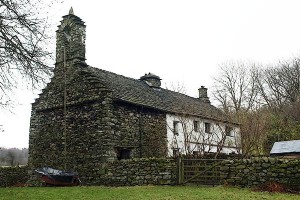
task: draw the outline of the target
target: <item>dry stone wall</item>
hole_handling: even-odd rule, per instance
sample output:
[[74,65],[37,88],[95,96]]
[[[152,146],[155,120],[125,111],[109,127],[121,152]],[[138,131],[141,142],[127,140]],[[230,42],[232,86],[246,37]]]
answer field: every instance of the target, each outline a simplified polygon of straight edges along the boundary
[[108,167],[107,174],[105,177],[105,185],[115,186],[138,185],[147,185],[151,184],[156,185],[175,185],[176,181],[176,164],[174,159],[145,158],[141,159],[134,159],[117,161],[108,163]]
[[[82,185],[96,185],[119,186],[150,185],[175,185],[176,181],[176,163],[174,159],[158,158],[137,158],[139,159],[119,160],[111,161],[106,163],[105,167],[101,168],[93,168],[89,170],[96,174],[97,174],[96,180],[91,178],[89,181],[83,180]],[[22,167],[0,167],[0,187],[18,186],[22,186],[26,184],[29,177],[28,172],[27,174],[28,166]],[[41,182],[38,178],[35,185],[38,186],[42,186]],[[82,179],[81,173],[79,174],[81,181]],[[33,182],[30,182],[31,187]]]
[[[100,165],[95,163],[90,163],[90,168],[85,167],[86,165],[80,168],[81,172],[79,175],[83,181],[83,185],[106,185],[110,186],[143,185],[153,184],[154,185],[176,185],[176,162],[174,159],[162,158],[137,158],[135,159],[110,161],[105,163],[105,165]],[[296,159],[290,160],[272,158],[268,157],[258,158],[235,160],[226,160],[221,163],[220,170],[221,177],[223,184],[245,187],[259,186],[266,183],[275,182],[282,183],[282,184],[299,188],[300,182],[300,160]],[[0,167],[0,187],[21,186],[25,184],[29,177],[28,172],[28,166],[22,167]]]
[[221,171],[221,175],[224,183],[237,186],[248,187],[256,186],[271,182],[276,182],[292,186],[300,186],[300,160],[296,159],[292,159],[288,160],[269,157],[264,157],[262,158],[257,158],[237,160],[227,160],[222,163]]
[[0,187],[20,186],[24,186],[26,183],[29,177],[27,172],[28,168],[27,166],[23,166],[19,167],[0,167]]

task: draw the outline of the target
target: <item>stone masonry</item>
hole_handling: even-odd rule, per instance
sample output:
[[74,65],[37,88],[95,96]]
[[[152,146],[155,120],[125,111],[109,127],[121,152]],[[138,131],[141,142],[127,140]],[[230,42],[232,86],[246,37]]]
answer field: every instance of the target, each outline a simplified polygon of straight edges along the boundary
[[40,95],[32,105],[29,142],[29,173],[33,184],[35,179],[34,170],[38,168],[48,166],[59,169],[75,170],[79,173],[83,184],[102,184],[101,177],[106,174],[107,162],[117,160],[119,152],[125,149],[130,150],[130,157],[146,157],[150,156],[161,157],[166,155],[166,126],[163,113],[143,106],[135,106],[115,99],[111,89],[91,72],[91,68],[85,62],[85,26],[83,20],[71,13],[63,17],[57,33],[56,61],[54,75]]
[[263,157],[261,158],[256,158],[236,160],[228,160],[223,162],[220,169],[221,173],[221,178],[223,179],[223,183],[237,186],[246,187],[259,186],[268,183],[276,182],[282,184],[299,188],[300,182],[300,159],[280,159],[269,157]]

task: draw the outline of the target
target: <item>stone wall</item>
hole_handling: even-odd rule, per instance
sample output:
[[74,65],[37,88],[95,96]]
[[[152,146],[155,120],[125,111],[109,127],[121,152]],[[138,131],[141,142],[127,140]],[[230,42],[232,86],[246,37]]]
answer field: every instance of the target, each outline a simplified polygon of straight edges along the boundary
[[[98,175],[97,180],[90,180],[90,182],[83,182],[82,185],[96,185],[119,186],[148,185],[175,185],[176,181],[176,163],[174,159],[158,158],[142,158],[140,159],[118,160],[106,163],[105,167],[101,169],[97,168],[90,169],[90,171]],[[28,166],[22,167],[0,167],[0,187],[19,186],[25,185],[29,177],[28,172]],[[39,179],[36,185],[42,185]],[[80,173],[81,180],[82,178]]]
[[135,159],[116,161],[108,163],[108,169],[107,174],[105,178],[105,185],[113,186],[138,185],[146,185],[150,184],[157,185],[175,185],[176,181],[176,163],[174,159],[170,159],[146,158],[140,159]]
[[222,163],[221,172],[222,179],[223,179],[225,184],[235,185],[236,186],[249,187],[261,185],[265,183],[272,182],[276,182],[292,186],[300,186],[300,160],[293,159],[287,160],[268,157],[261,158],[257,158],[238,160],[227,160]]
[[115,133],[115,147],[131,147],[132,149],[131,158],[149,157],[165,157],[167,154],[167,133],[165,115],[164,113],[158,111],[145,108],[141,106],[134,106],[127,103],[121,102],[116,102],[114,105],[114,114],[116,117],[116,122],[114,127]]
[[32,178],[31,183],[37,182],[34,173],[34,169],[47,166],[59,169],[65,169],[77,171],[81,176],[82,183],[88,185],[94,185],[101,184],[102,180],[98,178],[104,174],[106,166],[106,162],[116,160],[118,155],[118,148],[131,148],[133,158],[142,157],[162,157],[166,155],[167,146],[165,114],[157,111],[127,104],[123,102],[115,102],[110,91],[95,77],[83,66],[79,64],[71,65],[67,75],[66,86],[67,97],[66,116],[64,113],[63,99],[64,95],[61,72],[57,72],[38,99],[33,103],[32,108],[29,142],[29,172]]
[[[83,179],[83,185],[106,185],[110,186],[141,185],[146,185],[150,184],[157,185],[176,185],[176,163],[174,159],[160,158],[140,158],[142,159],[117,160],[106,163],[104,166],[87,169],[94,175],[87,179],[80,175],[81,179]],[[226,160],[222,162],[220,170],[223,183],[236,186],[247,187],[258,186],[270,182],[276,182],[295,187],[300,185],[300,160],[288,160],[265,157],[263,158],[257,158],[238,160]],[[29,177],[27,173],[28,169],[27,165],[22,167],[0,167],[0,187],[17,186],[21,186],[25,184]]]
[[73,170],[79,172],[83,185],[98,185],[102,183],[102,179],[106,172],[108,162],[111,162],[120,158],[119,154],[124,155],[131,151],[131,157],[162,157],[166,155],[167,146],[165,114],[142,106],[134,106],[118,100],[114,96],[109,84],[103,81],[104,77],[97,76],[92,68],[85,63],[85,25],[81,19],[72,14],[63,17],[62,24],[58,26],[56,45],[56,62],[54,70],[54,75],[42,92],[32,105],[29,141],[29,157],[28,161],[30,178],[30,183],[37,183],[34,173],[34,169],[47,166],[59,169]]
[[[75,66],[72,73],[67,75],[67,104],[66,115],[64,115],[63,102],[63,87],[61,81],[58,77],[54,77],[37,100],[33,103],[32,108],[29,141],[29,172],[34,182],[35,178],[34,169],[47,166],[59,169],[65,169],[77,171],[81,175],[82,183],[97,184],[99,173],[103,173],[104,163],[111,158],[115,158],[112,141],[113,133],[111,127],[113,126],[112,99],[111,92],[101,85],[98,80],[81,66]],[[97,169],[97,171],[90,169]]]
[[24,186],[26,183],[29,177],[27,171],[28,170],[27,166],[23,166],[19,167],[0,167],[0,187],[19,186]]

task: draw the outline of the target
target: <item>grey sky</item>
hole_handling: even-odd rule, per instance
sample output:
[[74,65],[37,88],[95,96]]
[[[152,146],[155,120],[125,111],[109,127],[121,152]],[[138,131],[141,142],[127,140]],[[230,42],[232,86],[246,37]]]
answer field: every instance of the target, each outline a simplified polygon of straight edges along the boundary
[[[87,62],[89,65],[134,78],[138,78],[146,73],[151,72],[161,76],[164,85],[179,82],[184,84],[189,95],[197,97],[197,90],[202,84],[211,89],[213,85],[212,76],[217,73],[218,64],[232,60],[240,60],[267,64],[290,58],[299,54],[300,46],[300,1],[294,0],[211,0],[207,1],[195,0],[153,0],[149,1],[137,0],[84,1],[74,0],[67,0],[58,7],[51,9],[49,14],[53,25],[53,34],[63,15],[67,14],[72,5],[75,14],[85,21],[87,26],[86,49]],[[21,105],[14,109],[14,114],[4,111],[0,112],[0,120],[6,131],[0,135],[0,146],[11,147],[28,147],[28,135],[31,104],[33,100],[33,96],[30,91],[17,91],[16,96]],[[54,52],[55,39],[51,46]]]

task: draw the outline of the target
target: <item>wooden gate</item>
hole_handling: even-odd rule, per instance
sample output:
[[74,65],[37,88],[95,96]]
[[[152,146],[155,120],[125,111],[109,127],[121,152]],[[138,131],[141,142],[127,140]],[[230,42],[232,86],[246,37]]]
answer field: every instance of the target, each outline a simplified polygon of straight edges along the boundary
[[177,160],[177,184],[183,184],[192,183],[202,185],[219,185],[223,183],[221,183],[220,170],[220,163],[224,160],[218,159],[197,159],[189,158],[189,159],[178,157]]

